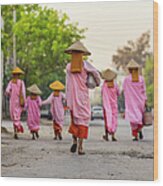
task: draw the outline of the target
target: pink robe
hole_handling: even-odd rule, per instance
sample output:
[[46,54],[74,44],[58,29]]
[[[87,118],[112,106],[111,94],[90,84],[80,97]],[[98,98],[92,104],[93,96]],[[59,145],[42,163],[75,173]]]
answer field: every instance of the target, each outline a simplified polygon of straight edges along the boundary
[[56,123],[62,128],[64,123],[64,112],[63,99],[65,99],[65,95],[61,92],[59,92],[59,96],[54,96],[54,93],[50,93],[52,94],[47,98],[48,99],[44,101],[43,100],[42,105],[51,104],[51,108],[50,109],[52,116],[53,121]]
[[[131,125],[142,125],[143,114],[145,105],[145,101],[147,100],[146,92],[146,88],[145,84],[144,79],[143,77],[139,75],[139,82],[132,82],[132,76],[130,75],[126,77],[123,84],[123,87],[125,99],[125,119],[129,121],[133,124]],[[136,127],[132,126],[130,127],[134,127],[134,128]]]
[[27,123],[28,127],[31,132],[37,132],[40,128],[40,109],[42,102],[41,98],[40,96],[36,96],[38,97],[34,100],[32,100],[30,96],[28,96],[26,102],[25,107],[27,110],[28,115],[27,118]]
[[69,63],[66,68],[67,71],[66,76],[66,98],[68,107],[69,107],[73,114],[73,119],[74,124],[79,125],[88,126],[91,114],[90,104],[89,95],[89,91],[87,85],[86,87],[87,77],[88,77],[87,73],[92,73],[92,74],[96,80],[97,83],[100,84],[100,76],[96,69],[89,63],[85,61],[83,63],[83,68],[81,73],[71,73],[70,66],[71,68],[71,64]]
[[22,86],[22,93],[25,101],[26,98],[25,87],[24,81],[23,81],[19,79],[18,78],[17,83],[13,83],[12,80],[8,83],[8,85],[6,89],[6,95],[9,95],[10,99],[10,106],[9,108],[10,112],[10,116],[13,122],[14,127],[16,127],[18,131],[19,132],[23,132],[23,128],[20,121],[21,119],[21,114],[23,109],[20,105],[20,89]]
[[118,114],[118,99],[117,99],[120,94],[120,91],[118,86],[114,81],[114,87],[112,88],[108,88],[108,87],[106,80],[103,84],[102,89],[102,95],[103,105],[105,121],[105,125],[107,130],[110,134],[113,133],[115,133],[117,128]]

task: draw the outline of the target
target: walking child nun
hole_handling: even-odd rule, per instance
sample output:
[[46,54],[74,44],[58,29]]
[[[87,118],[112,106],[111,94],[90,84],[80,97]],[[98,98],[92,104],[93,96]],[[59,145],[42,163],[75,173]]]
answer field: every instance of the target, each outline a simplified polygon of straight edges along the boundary
[[118,119],[118,96],[120,95],[120,91],[115,79],[117,75],[116,71],[111,68],[109,68],[102,72],[102,77],[104,80],[102,87],[101,95],[102,94],[103,111],[105,126],[105,134],[103,137],[103,139],[107,141],[109,140],[108,135],[109,133],[112,137],[112,141],[117,141],[116,137],[115,139],[115,134],[117,129]]
[[42,102],[42,105],[50,104],[51,106],[50,110],[52,115],[53,123],[54,136],[54,140],[58,140],[56,139],[62,140],[62,130],[64,122],[64,110],[63,101],[65,101],[65,95],[62,91],[64,90],[65,86],[59,81],[55,81],[49,85],[51,86],[50,87],[53,91],[50,95],[46,100]]
[[41,97],[39,96],[43,93],[41,91],[36,84],[33,84],[33,85],[27,88],[27,89],[30,93],[30,96],[28,96],[26,101],[25,108],[26,110],[27,108],[27,124],[30,131],[32,135],[32,139],[35,140],[37,138],[39,138],[39,132],[38,134],[40,127],[40,116],[41,118],[40,110],[42,103]]

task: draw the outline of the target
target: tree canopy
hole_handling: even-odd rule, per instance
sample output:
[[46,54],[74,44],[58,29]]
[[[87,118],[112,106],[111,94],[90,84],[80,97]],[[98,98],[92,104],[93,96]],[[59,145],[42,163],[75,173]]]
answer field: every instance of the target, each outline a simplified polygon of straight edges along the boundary
[[144,70],[144,74],[146,85],[147,94],[148,100],[148,106],[153,107],[154,105],[154,64],[153,57],[152,55],[148,57],[147,56],[146,64]]
[[131,40],[126,43],[128,44],[123,47],[117,49],[116,54],[115,53],[112,57],[113,64],[114,63],[116,66],[118,70],[121,66],[125,71],[126,66],[131,59],[133,59],[140,64],[141,67],[145,67],[146,57],[150,55],[150,50],[149,52],[150,44],[150,32],[148,31],[144,33],[135,41],[133,41]]
[[[10,72],[13,67],[12,63],[13,59],[13,33],[16,37],[16,45],[17,65],[25,71],[25,75],[24,79],[27,87],[35,82],[42,89],[44,97],[48,95],[50,91],[48,87],[49,83],[55,80],[59,80],[65,83],[65,74],[64,70],[69,59],[69,56],[64,53],[64,50],[71,44],[77,40],[84,38],[84,33],[86,29],[80,28],[79,27],[78,23],[72,23],[67,14],[60,12],[56,10],[45,7],[41,7],[38,5],[17,5],[11,6],[7,5],[2,7],[2,17],[4,24],[2,32],[3,35],[2,40],[2,48],[4,55],[4,68],[5,76],[9,76]],[[13,9],[17,10],[16,11],[16,23],[13,22]]]

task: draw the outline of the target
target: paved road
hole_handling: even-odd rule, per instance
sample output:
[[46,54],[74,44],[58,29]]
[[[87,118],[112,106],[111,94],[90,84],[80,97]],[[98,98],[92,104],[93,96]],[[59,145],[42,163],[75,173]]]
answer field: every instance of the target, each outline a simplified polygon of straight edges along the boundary
[[103,124],[103,120],[95,120],[90,122],[89,138],[85,143],[86,156],[79,156],[76,154],[71,154],[69,150],[71,143],[71,135],[67,133],[68,128],[69,118],[66,118],[65,124],[63,131],[63,141],[53,141],[53,134],[51,122],[46,120],[42,120],[39,140],[33,141],[27,128],[25,125],[25,133],[20,135],[20,140],[13,140],[12,127],[12,123],[8,121],[3,121],[1,126],[5,126],[10,133],[8,134],[2,133],[2,176],[32,177],[41,177],[64,178],[74,178],[97,179],[123,179],[130,180],[128,179],[141,180],[153,180],[153,127],[144,128],[145,140],[134,143],[131,139],[129,124],[120,119],[119,120],[119,125],[117,133],[118,142],[111,142],[113,141],[106,142],[101,139],[104,131]]

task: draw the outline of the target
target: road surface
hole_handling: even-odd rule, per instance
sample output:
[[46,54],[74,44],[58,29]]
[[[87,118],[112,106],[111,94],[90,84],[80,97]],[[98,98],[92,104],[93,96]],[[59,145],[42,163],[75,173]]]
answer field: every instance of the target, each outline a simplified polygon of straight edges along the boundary
[[2,133],[1,144],[2,142],[2,168],[1,175],[7,177],[44,177],[55,178],[94,179],[139,180],[153,180],[153,127],[148,127],[144,128],[144,140],[136,142],[132,141],[129,124],[120,118],[117,134],[118,141],[116,142],[109,141],[109,143],[101,139],[104,131],[103,125],[103,120],[95,120],[90,122],[89,139],[85,141],[85,146],[86,155],[82,156],[70,153],[69,149],[71,145],[71,135],[67,132],[69,120],[68,117],[65,122],[66,123],[63,129],[63,141],[54,141],[53,138],[52,122],[47,120],[41,120],[40,138],[37,140],[31,140],[31,136],[25,123],[23,123],[25,128],[25,133],[20,135],[20,140],[13,140],[13,134],[12,123],[9,121],[3,121],[2,124],[10,133]]

